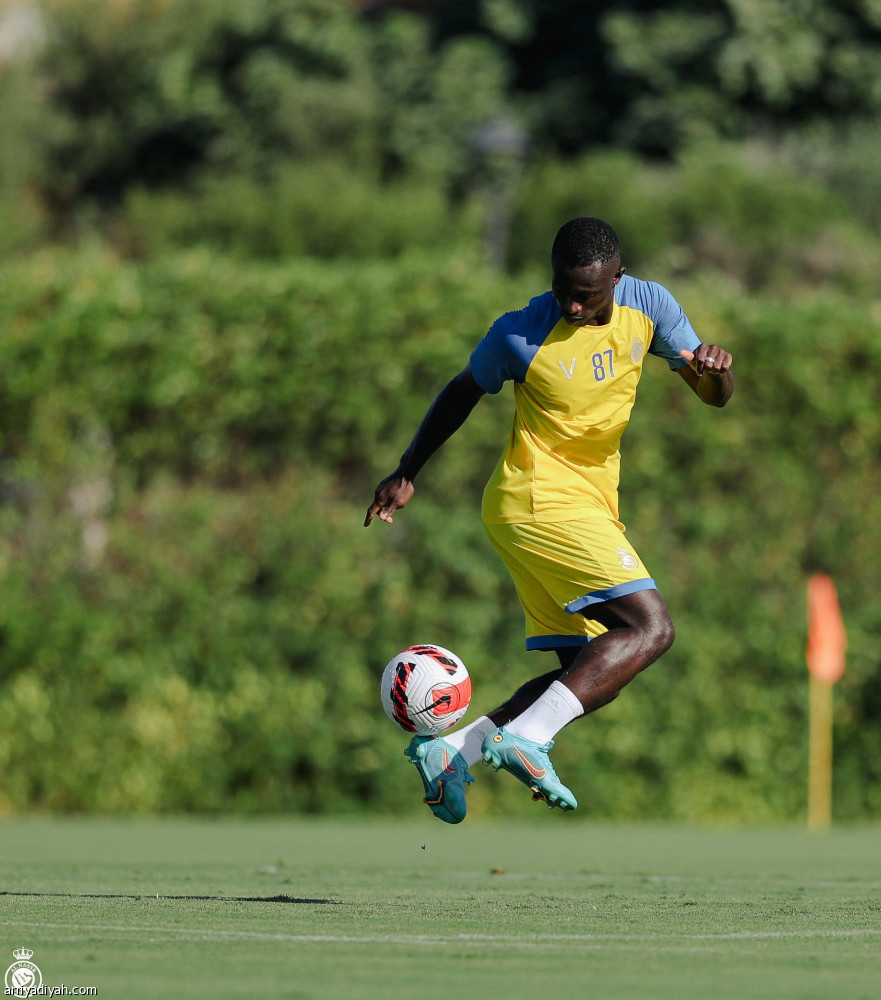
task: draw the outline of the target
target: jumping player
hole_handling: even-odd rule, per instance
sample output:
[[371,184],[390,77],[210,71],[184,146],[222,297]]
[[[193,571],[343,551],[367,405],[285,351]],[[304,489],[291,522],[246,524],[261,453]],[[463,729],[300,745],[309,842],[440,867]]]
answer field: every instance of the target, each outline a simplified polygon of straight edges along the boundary
[[705,404],[723,407],[733,394],[732,356],[719,346],[702,344],[674,297],[660,285],[628,276],[622,266],[618,238],[611,225],[593,217],[568,221],[556,234],[551,253],[552,287],[522,309],[499,317],[471,354],[469,364],[446,385],[433,402],[395,472],[379,483],[364,522],[367,527],[376,515],[388,524],[413,495],[415,478],[429,457],[462,425],[484,393],[497,394],[507,380],[514,383],[515,412],[510,438],[483,495],[482,517],[489,539],[509,570],[526,616],[526,649],[555,650],[560,666],[520,687],[506,703],[462,729],[441,737],[415,736],[405,752],[418,769],[425,787],[425,799],[435,816],[448,823],[460,823],[466,814],[465,786],[474,780],[468,769],[479,760],[510,772],[532,790],[533,798],[568,811],[578,807],[574,794],[560,781],[549,758],[555,736],[566,724],[611,702],[630,681],[671,647],[675,629],[654,581],[625,535],[618,511],[619,450],[647,353],[663,358]]

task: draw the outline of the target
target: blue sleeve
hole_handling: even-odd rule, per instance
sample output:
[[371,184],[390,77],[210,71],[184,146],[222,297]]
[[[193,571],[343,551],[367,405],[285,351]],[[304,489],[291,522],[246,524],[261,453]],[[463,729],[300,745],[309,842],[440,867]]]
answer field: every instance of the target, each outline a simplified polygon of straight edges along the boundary
[[561,313],[552,295],[548,292],[531,300],[527,307],[518,311],[506,313],[494,322],[487,333],[473,351],[470,360],[472,374],[479,387],[489,394],[497,394],[508,379],[523,383],[528,368],[538,349],[559,320]]
[[679,356],[679,350],[684,349],[694,352],[701,342],[680,305],[666,289],[655,283],[647,282],[647,314],[653,323],[654,330],[649,352],[666,360],[672,371],[685,366],[687,362]]
[[505,381],[515,377],[512,361],[512,356],[506,334],[507,320],[511,314],[506,314],[494,322],[487,333],[473,350],[470,358],[471,372],[479,387],[489,394],[495,394],[500,391]]

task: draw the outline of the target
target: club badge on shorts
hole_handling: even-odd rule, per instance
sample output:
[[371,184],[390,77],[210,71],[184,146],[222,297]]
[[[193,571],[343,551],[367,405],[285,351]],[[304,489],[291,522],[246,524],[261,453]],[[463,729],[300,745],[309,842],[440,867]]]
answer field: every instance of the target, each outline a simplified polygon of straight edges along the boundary
[[639,565],[638,559],[626,549],[621,546],[616,549],[619,565],[626,570],[635,570]]

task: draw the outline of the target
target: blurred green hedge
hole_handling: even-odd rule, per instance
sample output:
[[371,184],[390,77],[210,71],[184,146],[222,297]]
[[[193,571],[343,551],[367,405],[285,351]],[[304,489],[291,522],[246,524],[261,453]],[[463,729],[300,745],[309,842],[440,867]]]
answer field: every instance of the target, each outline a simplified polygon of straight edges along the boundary
[[[140,265],[122,261],[97,244],[77,250],[44,250],[0,271],[0,459],[0,810],[422,810],[419,782],[401,753],[407,739],[384,717],[378,701],[378,676],[389,657],[413,641],[438,641],[460,652],[475,677],[474,714],[486,711],[520,682],[554,663],[549,654],[525,654],[515,595],[479,524],[479,494],[508,432],[510,398],[489,398],[423,473],[417,497],[392,525],[360,526],[376,480],[392,468],[432,396],[459,367],[492,318],[544,289],[544,274],[507,278],[485,271],[476,260],[415,253],[393,262],[247,262],[205,248],[163,255]],[[675,647],[611,706],[562,733],[555,756],[591,816],[755,821],[797,818],[804,811],[806,767],[805,579],[819,567],[838,581],[851,643],[848,672],[837,690],[836,811],[847,819],[881,815],[881,682],[876,643],[881,511],[879,483],[881,334],[877,312],[842,293],[775,297],[735,292],[711,277],[673,286],[703,338],[728,345],[736,357],[737,393],[724,412],[703,407],[661,363],[650,363],[624,444],[622,506],[634,542],[657,579],[679,629]],[[474,813],[533,809],[517,783],[479,771],[470,799]]]
[[[478,524],[479,495],[508,431],[510,399],[487,399],[421,477],[418,497],[393,526],[360,527],[376,481],[393,467],[433,395],[461,365],[491,319],[545,289],[548,247],[557,227],[573,215],[598,214],[617,226],[631,273],[667,282],[704,336],[735,351],[738,390],[725,412],[703,408],[661,364],[649,365],[625,445],[621,509],[679,625],[677,645],[610,707],[563,733],[556,754],[590,816],[752,820],[794,818],[804,812],[806,756],[804,581],[815,568],[832,573],[839,585],[851,640],[849,671],[837,689],[836,813],[851,819],[881,815],[881,682],[877,646],[879,381],[878,238],[877,129],[830,120],[729,146],[682,122],[722,120],[728,112],[671,78],[647,101],[631,85],[655,65],[629,60],[629,112],[613,115],[624,146],[664,126],[666,159],[647,162],[626,149],[599,149],[584,128],[597,103],[571,100],[570,84],[517,92],[516,68],[531,26],[508,5],[484,5],[482,29],[446,30],[409,12],[366,21],[348,0],[205,0],[86,4],[56,0],[44,3],[44,45],[0,65],[0,351],[0,809],[336,811],[360,808],[421,811],[419,784],[400,753],[405,741],[379,709],[377,680],[387,658],[412,641],[438,641],[461,652],[476,678],[474,713],[485,711],[554,657],[524,653],[515,594]],[[469,797],[474,813],[533,809],[515,783],[480,773]],[[518,126],[534,139],[523,155],[480,155],[474,136],[487,123]],[[507,244],[490,254],[512,274],[487,270],[487,220],[511,212]],[[604,16],[613,58],[632,32],[664,25]],[[573,129],[564,160],[539,139],[553,123]],[[670,40],[700,41],[685,18]],[[863,79],[857,63],[831,84]]]

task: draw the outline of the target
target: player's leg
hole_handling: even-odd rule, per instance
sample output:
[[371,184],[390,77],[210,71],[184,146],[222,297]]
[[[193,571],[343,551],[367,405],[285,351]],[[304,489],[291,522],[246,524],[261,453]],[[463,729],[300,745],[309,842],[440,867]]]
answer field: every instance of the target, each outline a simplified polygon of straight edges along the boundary
[[494,722],[497,727],[503,725],[519,715],[537,700],[550,686],[554,681],[558,681],[565,670],[561,666],[528,681],[515,691],[513,695],[502,704],[488,714],[488,718]]
[[487,714],[487,718],[497,726],[505,725],[528,709],[555,681],[559,681],[563,675],[572,665],[583,647],[565,647],[554,650],[561,666],[529,680],[516,690],[513,695],[502,704]]
[[[567,639],[565,626],[554,620],[562,645],[557,649],[562,669],[557,677],[543,676],[489,716],[500,728],[483,742],[483,760],[509,771],[532,789],[534,797],[569,810],[577,804],[570,790],[560,783],[547,756],[557,732],[579,716],[608,704],[634,676],[660,656],[672,643],[673,631],[667,610],[646,570],[624,536],[620,524],[597,516],[577,523],[513,526],[492,530],[508,567],[522,563],[528,566],[530,575],[540,581],[557,612],[572,621]],[[521,707],[533,692],[539,695],[517,715],[510,718],[510,708]],[[585,629],[580,643],[575,642],[580,619]],[[524,594],[517,588],[525,609]]]
[[528,681],[516,690],[514,694],[501,705],[487,715],[498,726],[504,725],[523,712],[541,696],[554,681],[558,681],[572,665],[584,646],[575,647],[569,646],[555,649],[554,651],[558,658],[560,666]]
[[[481,759],[510,771],[530,787],[535,797],[566,809],[576,808],[577,803],[571,792],[559,781],[547,756],[548,747],[543,745],[536,748],[514,736],[505,739],[504,745],[491,744],[495,757],[484,752],[487,743],[505,724],[520,716],[557,682],[592,635],[602,633],[603,627],[580,616],[567,614],[551,596],[526,563],[510,556],[504,543],[497,544],[491,530],[489,536],[510,572],[525,616],[528,649],[555,651],[560,666],[527,681],[502,704],[471,724],[447,736],[447,740],[458,749],[470,765]],[[562,697],[571,699],[580,715],[581,707],[566,690]],[[525,757],[530,766],[523,763]]]
[[656,589],[639,591],[592,605],[580,612],[605,626],[607,630],[580,649],[568,669],[563,672],[560,682],[574,694],[587,714],[611,702],[630,681],[667,651],[673,643],[675,632],[666,605]]
[[445,735],[446,742],[460,754],[469,767],[483,759],[483,742],[501,726],[518,716],[539,698],[572,662],[575,656],[592,635],[602,633],[603,627],[580,616],[566,613],[545,589],[524,561],[512,557],[505,539],[507,528],[502,526],[502,539],[496,540],[496,531],[488,528],[489,538],[509,570],[524,613],[528,649],[555,651],[561,666],[528,681],[501,705],[465,726]]
[[577,651],[570,665],[520,714],[505,724],[500,721],[498,730],[483,742],[482,753],[486,763],[509,771],[530,787],[534,798],[565,810],[576,808],[577,802],[570,789],[561,783],[548,756],[558,732],[575,719],[609,704],[633,678],[666,651],[673,642],[673,627],[664,604],[656,590],[645,590],[610,600],[592,612],[608,629]]
[[580,616],[566,613],[547,592],[526,566],[500,552],[510,571],[526,618],[527,648],[556,651],[561,666],[528,681],[500,706],[465,726],[439,737],[415,736],[405,752],[417,769],[424,785],[424,800],[435,816],[448,823],[460,823],[466,814],[465,787],[474,780],[468,769],[483,758],[483,745],[501,726],[524,713],[570,666],[591,635],[601,633],[603,627]]
[[[542,677],[532,689],[538,696],[516,716],[511,716],[509,703],[489,716],[500,725],[507,725],[509,731],[539,742],[549,742],[563,726],[580,715],[592,712],[610,703],[633,678],[669,649],[674,639],[674,628],[665,604],[652,583],[651,589],[638,590],[615,597],[607,596],[620,590],[618,586],[595,592],[578,613],[603,626],[604,631],[576,650],[569,663],[556,678]],[[561,665],[567,661],[567,653],[561,650]],[[540,690],[547,679],[546,690]],[[525,697],[516,701],[521,706]]]

